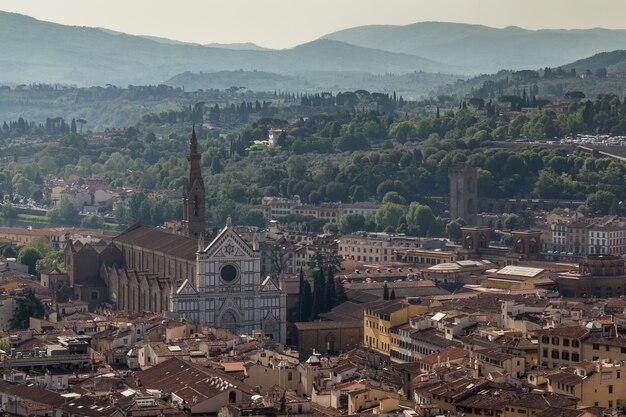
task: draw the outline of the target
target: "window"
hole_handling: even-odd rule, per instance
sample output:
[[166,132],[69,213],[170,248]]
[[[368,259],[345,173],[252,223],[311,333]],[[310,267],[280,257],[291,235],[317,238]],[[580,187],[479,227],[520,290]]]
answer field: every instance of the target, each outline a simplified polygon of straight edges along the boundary
[[577,340],[573,340],[572,343],[572,347],[578,348],[580,346],[580,342]]
[[557,350],[553,350],[551,354],[551,357],[554,359],[559,359],[559,351]]
[[577,353],[572,353],[571,358],[571,360],[575,362],[579,362],[580,361],[579,354]]
[[563,341],[563,346],[567,346],[566,347],[570,345],[570,340],[566,338],[564,338]]
[[595,343],[593,345],[593,350],[599,350],[599,344]]
[[98,292],[94,291],[95,292],[91,292],[91,299],[93,300],[97,300],[98,298]]
[[[609,385],[608,388],[608,393],[611,394],[613,393],[613,385]],[[611,407],[610,405],[609,407]]]

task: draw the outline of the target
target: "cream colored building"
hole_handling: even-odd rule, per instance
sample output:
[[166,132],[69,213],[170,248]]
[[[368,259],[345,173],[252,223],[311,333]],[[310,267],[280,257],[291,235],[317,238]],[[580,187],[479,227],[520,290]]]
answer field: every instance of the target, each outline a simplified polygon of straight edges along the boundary
[[406,300],[391,300],[375,302],[367,305],[364,310],[364,344],[373,349],[386,356],[390,356],[392,338],[390,330],[393,327],[408,323],[411,317],[415,315],[424,313],[428,311],[428,306],[407,303]]

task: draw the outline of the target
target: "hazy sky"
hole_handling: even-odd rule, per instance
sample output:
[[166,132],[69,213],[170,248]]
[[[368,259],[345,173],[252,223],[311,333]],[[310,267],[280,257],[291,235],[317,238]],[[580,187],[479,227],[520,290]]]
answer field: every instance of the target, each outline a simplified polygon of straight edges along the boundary
[[40,19],[64,24],[101,27],[134,34],[151,35],[192,42],[204,43],[215,42],[226,43],[251,41],[263,46],[277,48],[291,47],[317,38],[327,33],[350,27],[369,24],[395,24],[400,25],[422,21],[445,21],[483,24],[498,27],[514,25],[532,29],[545,28],[582,28],[601,27],[626,29],[626,0],[383,0],[177,0],[173,1],[151,0],[0,0],[0,10],[22,13]]

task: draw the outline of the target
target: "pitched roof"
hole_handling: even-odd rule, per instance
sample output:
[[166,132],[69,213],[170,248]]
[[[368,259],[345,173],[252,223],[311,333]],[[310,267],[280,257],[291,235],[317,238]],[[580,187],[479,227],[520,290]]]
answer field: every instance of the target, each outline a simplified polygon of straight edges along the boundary
[[171,233],[138,223],[132,226],[113,239],[119,243],[142,247],[151,250],[173,256],[195,261],[198,243],[195,239]]
[[190,404],[199,403],[214,397],[227,389],[237,389],[251,395],[255,392],[244,383],[223,373],[216,371],[176,358],[172,358],[137,374],[145,388],[157,389],[163,392],[172,392]]

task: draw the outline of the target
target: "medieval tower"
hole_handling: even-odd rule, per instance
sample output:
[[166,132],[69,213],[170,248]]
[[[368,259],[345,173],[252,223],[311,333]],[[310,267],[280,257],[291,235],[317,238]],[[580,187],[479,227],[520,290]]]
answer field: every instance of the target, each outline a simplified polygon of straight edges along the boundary
[[449,170],[450,188],[450,219],[463,218],[468,225],[477,225],[477,167],[465,167],[454,167]]
[[200,162],[201,156],[198,151],[198,144],[194,126],[189,144],[189,148],[187,156],[188,162],[188,174],[186,183],[183,192],[183,200],[184,204],[183,211],[183,233],[186,237],[197,238],[201,237],[205,231],[205,189],[201,171]]

